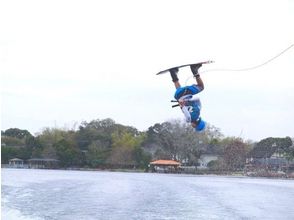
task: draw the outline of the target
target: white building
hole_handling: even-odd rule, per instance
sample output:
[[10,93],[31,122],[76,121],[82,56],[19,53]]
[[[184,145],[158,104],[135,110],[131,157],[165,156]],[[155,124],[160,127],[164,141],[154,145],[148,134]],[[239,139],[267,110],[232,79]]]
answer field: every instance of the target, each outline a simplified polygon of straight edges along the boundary
[[208,163],[212,161],[218,160],[219,156],[215,154],[202,154],[198,160],[199,166],[196,168],[201,169],[207,169],[208,167]]

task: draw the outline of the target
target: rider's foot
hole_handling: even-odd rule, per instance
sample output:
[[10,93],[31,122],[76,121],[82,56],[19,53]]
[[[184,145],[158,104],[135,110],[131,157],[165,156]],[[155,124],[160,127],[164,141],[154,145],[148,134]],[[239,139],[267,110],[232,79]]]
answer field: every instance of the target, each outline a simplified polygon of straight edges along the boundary
[[190,65],[190,68],[194,76],[195,76],[199,75],[198,70],[202,65],[203,64],[193,64],[195,65]]
[[174,82],[177,82],[179,80],[177,76],[177,74],[179,70],[178,68],[173,68],[169,70],[170,74],[172,78],[173,83]]

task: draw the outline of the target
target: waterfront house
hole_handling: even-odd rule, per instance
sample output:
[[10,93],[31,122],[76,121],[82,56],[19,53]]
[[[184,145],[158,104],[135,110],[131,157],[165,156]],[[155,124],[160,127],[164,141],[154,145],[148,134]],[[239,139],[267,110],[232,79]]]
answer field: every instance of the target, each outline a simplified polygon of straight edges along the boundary
[[198,164],[197,169],[208,169],[208,163],[212,161],[215,161],[219,159],[219,155],[211,153],[206,153],[202,154],[198,160]]
[[150,166],[152,172],[159,172],[170,173],[179,172],[179,166],[182,164],[178,162],[173,160],[155,160],[157,161],[150,162],[149,166]]
[[16,158],[12,158],[14,159],[10,159],[9,162],[9,167],[12,168],[24,168],[24,161],[22,159]]
[[281,168],[286,167],[290,164],[286,157],[286,153],[281,149],[275,146],[273,147],[256,147],[251,150],[248,154],[246,160],[246,169],[258,169],[262,168],[272,170],[281,170]]

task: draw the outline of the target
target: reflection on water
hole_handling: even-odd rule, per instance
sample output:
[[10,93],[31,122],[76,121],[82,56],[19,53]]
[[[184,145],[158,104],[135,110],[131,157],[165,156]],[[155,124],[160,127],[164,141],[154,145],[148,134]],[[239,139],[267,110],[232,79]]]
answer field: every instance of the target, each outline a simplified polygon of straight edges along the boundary
[[83,171],[37,170],[15,169],[2,169],[2,219],[12,220],[43,219],[69,220],[78,219],[92,220],[97,219],[117,219],[121,220],[128,219],[177,219],[271,219],[294,219],[294,180],[261,179],[183,175],[138,173],[105,172]]

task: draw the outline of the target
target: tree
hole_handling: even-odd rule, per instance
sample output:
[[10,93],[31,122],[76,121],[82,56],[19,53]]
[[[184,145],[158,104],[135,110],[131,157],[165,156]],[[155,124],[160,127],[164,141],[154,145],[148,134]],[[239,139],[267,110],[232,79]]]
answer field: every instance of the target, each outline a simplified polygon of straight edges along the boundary
[[225,140],[228,141],[227,145],[225,146],[224,153],[224,161],[226,165],[229,170],[239,170],[243,168],[245,164],[246,156],[246,144],[239,138],[232,138]]
[[54,147],[56,150],[57,159],[60,160],[60,165],[64,167],[69,167],[76,166],[80,165],[81,157],[80,151],[79,151],[74,142],[72,142],[69,140],[63,139],[54,144]]
[[110,157],[108,159],[108,163],[113,166],[119,165],[120,166],[139,166],[140,164],[139,160],[140,161],[143,154],[140,151],[140,146],[144,139],[144,135],[135,135],[126,131],[121,133],[117,132],[113,133],[112,136],[112,149]]
[[16,148],[2,146],[1,149],[1,164],[8,164],[10,159],[15,158],[18,156],[18,149]]
[[119,125],[121,124],[116,124],[113,120],[108,118],[108,119],[101,120],[97,119],[92,121],[88,123],[83,121],[80,127],[79,125],[79,129],[76,135],[76,140],[78,143],[80,149],[83,150],[87,150],[88,146],[90,145],[92,141],[96,141],[98,140],[109,146],[111,146],[112,142],[112,134],[116,132],[119,133],[126,132],[130,133],[134,135],[139,135],[140,133],[137,129],[129,126]]
[[22,139],[16,137],[6,136],[1,136],[1,144],[5,146],[16,147],[21,147],[25,146],[25,141],[26,140]]
[[87,150],[92,141],[97,141],[97,140],[101,141],[106,144],[109,145],[111,144],[111,135],[114,125],[115,127],[115,123],[113,120],[109,119],[101,120],[103,121],[96,119],[98,120],[94,120],[89,123],[83,121],[80,127],[79,125],[79,129],[76,136],[76,140],[78,143],[79,148],[82,150]]
[[35,154],[41,152],[40,156],[44,158],[56,159],[60,160],[60,165],[64,167],[73,166],[77,166],[82,164],[82,154],[78,147],[76,140],[76,135],[74,131],[68,131],[55,128],[51,129],[52,128],[45,128],[42,132],[37,138],[38,142],[39,142],[41,147],[38,149],[41,151],[36,151]]
[[29,131],[25,130],[23,130],[16,128],[9,128],[11,129],[7,129],[4,133],[5,136],[14,137],[20,139],[22,139],[26,137],[32,136]]
[[291,146],[293,145],[292,141],[290,137],[281,138],[277,138],[269,137],[264,139],[263,139],[257,143],[255,145],[253,149],[252,150],[251,154],[256,156],[257,155],[260,157],[267,158],[271,157],[273,153],[277,152],[283,154],[289,154],[291,151]]
[[89,145],[88,150],[86,153],[86,158],[87,164],[91,166],[91,167],[104,166],[108,157],[109,157],[111,150],[109,146],[108,145],[102,141],[98,140],[94,141],[91,141],[93,142]]
[[220,171],[225,170],[223,169],[227,166],[226,165],[223,158],[219,158],[218,160],[214,160],[210,161],[207,165],[210,170],[215,171]]
[[25,160],[30,158],[32,153],[32,147],[26,143],[35,138],[26,130],[22,130],[17,128],[10,128],[12,129],[8,129],[4,132],[2,132],[1,141],[2,145],[1,150],[2,156],[1,154],[2,162],[3,163],[8,163],[9,159],[16,158],[20,158]]
[[151,160],[151,155],[149,153],[145,152],[141,146],[141,145],[139,146],[135,146],[133,152],[133,157],[136,164],[139,168],[147,168]]
[[286,156],[287,160],[294,160],[294,145],[293,145],[290,147],[289,148]]
[[188,165],[196,165],[200,156],[202,152],[205,152],[209,141],[209,137],[208,134],[213,134],[209,128],[206,132],[198,133],[189,125],[178,120],[173,120],[175,121],[165,122],[161,124],[158,123],[148,129],[146,141],[144,143],[144,149],[152,153],[155,159],[169,159],[178,160]]
[[178,136],[177,131],[174,130],[171,122],[165,122],[161,124],[158,123],[148,129],[147,134],[147,138],[144,144],[144,145],[146,149],[150,148],[150,145],[155,147],[156,149],[152,151],[154,152],[154,157],[157,159],[172,159],[176,160],[178,155],[178,145],[176,142],[176,140]]

